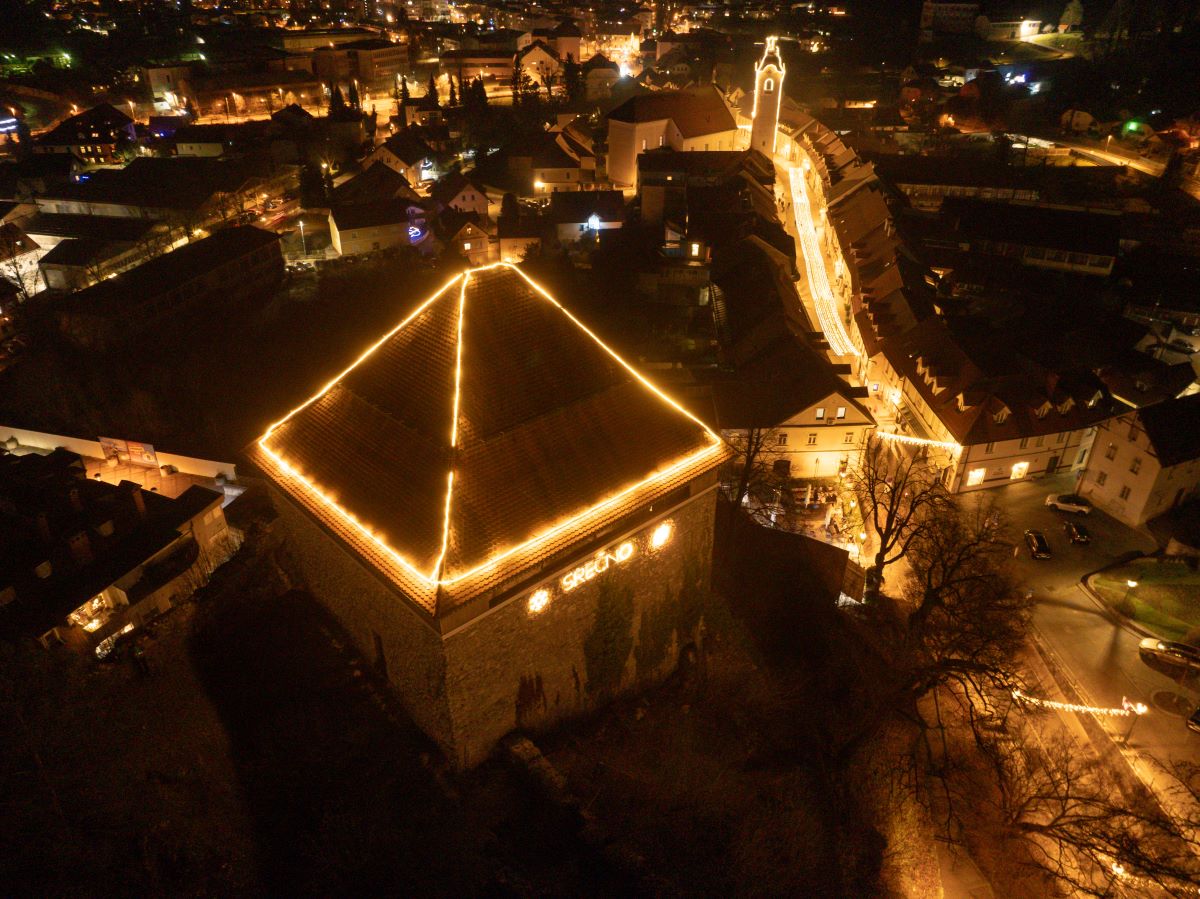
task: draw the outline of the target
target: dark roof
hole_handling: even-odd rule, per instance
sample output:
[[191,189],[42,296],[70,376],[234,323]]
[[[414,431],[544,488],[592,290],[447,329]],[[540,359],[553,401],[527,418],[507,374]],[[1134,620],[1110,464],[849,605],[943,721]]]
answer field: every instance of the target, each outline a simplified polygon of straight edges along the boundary
[[116,131],[127,129],[133,122],[129,116],[107,103],[103,103],[70,117],[50,131],[37,137],[38,143],[45,145],[71,145],[96,141],[95,133],[99,133],[102,138],[108,138]]
[[116,216],[95,216],[83,214],[70,214],[38,212],[22,221],[23,229],[28,233],[64,238],[89,238],[128,242],[135,242],[159,224],[153,220]]
[[[326,390],[291,415],[259,443],[323,489],[406,561],[397,562],[257,448],[254,458],[300,503],[428,612],[440,613],[476,591],[565,549],[648,501],[641,491],[653,494],[720,463],[725,451],[710,433],[654,392],[552,300],[535,289],[513,266],[474,269],[436,294]],[[640,485],[615,503],[596,504],[635,483]],[[642,480],[668,466],[672,471],[643,484]],[[581,515],[569,532],[554,528]]]
[[332,200],[334,205],[340,206],[364,203],[375,203],[385,200],[403,199],[415,202],[419,202],[419,196],[403,175],[386,165],[373,165],[334,188]]
[[379,38],[369,38],[345,43],[338,45],[338,49],[357,50],[379,50],[392,48],[401,50],[405,50],[404,45]]
[[774,163],[756,150],[724,151],[677,151],[664,146],[637,155],[638,170],[642,177],[649,175],[679,175],[688,182],[703,181],[718,183],[743,171],[765,186],[773,185],[775,181]]
[[46,197],[84,202],[108,203],[166,209],[197,209],[217,194],[236,192],[250,181],[270,174],[248,161],[217,158],[176,157],[172,158],[138,157],[122,169],[100,169],[89,173],[88,180],[60,187],[47,192]]
[[601,221],[608,222],[623,221],[625,216],[625,206],[622,192],[617,190],[606,191],[560,191],[551,194],[549,216],[552,221],[562,224],[586,222],[592,215],[597,215]]
[[446,205],[457,197],[462,190],[468,187],[472,187],[487,200],[486,189],[475,180],[466,176],[460,172],[456,171],[444,176],[435,183],[430,192],[430,197],[439,203]]
[[1182,398],[1170,400],[1138,410],[1138,415],[1161,466],[1167,467],[1200,458],[1200,394],[1193,394]]
[[560,22],[552,31],[553,35],[557,37],[582,37],[582,32],[574,20],[567,19]]
[[596,53],[582,64],[582,70],[584,74],[597,69],[610,69],[619,73],[621,68],[617,63],[609,59],[601,53]]
[[1059,249],[1066,251],[1116,257],[1119,249],[1120,215],[950,197],[943,202],[942,212],[956,223],[958,232],[966,238]]
[[154,296],[177,285],[197,278],[224,264],[278,241],[278,235],[252,226],[224,228],[207,237],[155,258],[117,276],[103,281],[57,301],[56,306],[58,310],[103,314],[117,307],[141,302],[148,296]]
[[380,200],[373,202],[362,202],[349,205],[337,205],[331,208],[331,215],[338,230],[343,231],[365,228],[402,224],[407,222],[409,203],[399,200]]
[[39,260],[39,265],[85,266],[99,260],[104,259],[123,251],[129,244],[106,240],[99,238],[76,238],[61,241]]
[[413,165],[424,159],[433,157],[434,151],[422,140],[406,130],[402,130],[385,141],[383,145],[399,159],[407,165]]
[[655,91],[631,97],[607,115],[610,120],[632,123],[648,122],[671,119],[683,136],[687,138],[736,129],[736,123],[717,88],[711,84],[702,87],[675,91]]

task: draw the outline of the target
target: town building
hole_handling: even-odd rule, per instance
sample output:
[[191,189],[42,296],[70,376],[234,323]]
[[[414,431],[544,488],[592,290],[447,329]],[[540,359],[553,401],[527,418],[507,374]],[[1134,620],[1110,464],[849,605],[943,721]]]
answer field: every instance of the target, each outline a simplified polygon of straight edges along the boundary
[[338,616],[357,649],[395,689],[410,716],[460,768],[479,763],[503,735],[517,727],[533,729],[588,711],[618,693],[662,677],[700,633],[694,601],[708,585],[717,469],[728,453],[719,438],[641,376],[519,270],[502,264],[460,274],[422,304],[319,393],[269,427],[250,452],[273,485],[280,519],[312,593]]
[[156,339],[176,338],[199,321],[212,321],[225,308],[271,294],[283,278],[283,260],[277,235],[254,227],[229,227],[56,301],[54,311],[60,329],[69,340],[89,349],[110,349],[126,345],[152,330]]
[[1182,504],[1200,490],[1200,393],[1181,398],[1164,401],[1103,422],[1098,427],[1093,452],[1077,491],[1102,510],[1134,528]]
[[590,101],[607,99],[611,96],[613,84],[621,77],[620,66],[600,53],[596,53],[582,64],[581,72],[584,83],[585,98]]
[[194,485],[175,498],[146,490],[130,480],[116,485],[87,477],[80,456],[62,448],[44,452],[13,453],[17,441],[9,439],[0,455],[0,532],[5,550],[0,556],[0,630],[7,638],[37,638],[47,647],[57,642],[77,650],[106,654],[117,639],[169,609],[207,581],[209,573],[237,548],[222,513],[223,494]]
[[489,208],[492,204],[483,185],[458,171],[454,171],[439,179],[430,189],[430,196],[442,209],[452,209],[462,212],[476,214],[483,222],[489,219]]
[[623,195],[619,190],[603,191],[583,191],[559,192],[551,195],[548,218],[554,224],[557,241],[566,243],[589,239],[599,240],[600,231],[618,229],[624,225],[626,213]]
[[353,256],[398,246],[416,245],[426,239],[425,210],[418,204],[396,200],[379,200],[374,202],[359,202],[347,205],[334,205],[329,214],[329,230],[333,249],[339,256]]
[[34,153],[70,154],[87,165],[111,165],[123,163],[122,150],[133,147],[136,136],[133,119],[110,104],[103,103],[68,118],[35,140]]
[[389,138],[376,148],[365,160],[364,167],[368,169],[377,164],[383,164],[404,177],[411,186],[434,179],[434,151],[418,137],[406,130],[402,130]]
[[684,90],[652,92],[631,97],[608,114],[608,175],[615,184],[632,187],[636,183],[638,154],[663,146],[682,151],[737,150],[737,123],[722,94],[714,85]]

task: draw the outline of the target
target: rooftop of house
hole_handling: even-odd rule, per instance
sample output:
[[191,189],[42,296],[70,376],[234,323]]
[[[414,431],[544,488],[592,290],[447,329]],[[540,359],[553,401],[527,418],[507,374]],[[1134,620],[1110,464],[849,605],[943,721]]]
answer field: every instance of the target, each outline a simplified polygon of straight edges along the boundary
[[20,222],[27,233],[67,239],[74,238],[107,239],[135,243],[158,225],[153,220],[116,216],[96,216],[80,214],[52,213],[38,212]]
[[634,371],[558,303],[514,267],[501,265],[467,271],[419,306],[331,384],[270,428],[251,451],[258,464],[297,502],[425,612],[435,616],[596,534],[650,500],[722,462],[726,451],[718,438]]
[[484,201],[488,202],[485,188],[475,180],[458,171],[454,171],[440,178],[431,188],[430,197],[437,202],[443,205],[448,204],[458,197],[465,189],[472,188]]
[[88,174],[87,179],[48,190],[44,196],[48,199],[133,206],[156,209],[197,210],[218,193],[232,193],[244,187],[249,182],[264,176],[267,172],[251,161],[214,158],[176,157],[170,158],[138,157],[122,169],[101,169]]
[[408,225],[409,219],[409,203],[401,200],[377,200],[341,205],[335,205],[331,208],[330,215],[338,231],[342,232],[365,228]]
[[55,308],[59,311],[102,315],[114,313],[209,273],[217,267],[278,242],[279,235],[251,226],[224,228],[207,237],[150,260],[134,268],[56,301]]
[[683,90],[650,92],[631,97],[608,114],[608,120],[635,124],[665,120],[672,120],[684,138],[692,138],[736,129],[736,122],[718,89],[713,84]]
[[561,191],[553,193],[550,198],[549,217],[552,221],[562,224],[586,222],[594,214],[603,222],[614,222],[623,221],[625,217],[625,205],[622,192],[617,190],[605,191]]
[[419,202],[419,196],[403,175],[386,165],[372,165],[364,171],[357,174],[334,188],[332,197],[333,205],[342,206],[377,203],[383,200],[403,199],[413,202]]
[[1115,257],[1119,250],[1121,218],[1116,214],[1032,206],[964,198],[950,197],[943,202],[942,213],[955,224],[959,234],[970,240],[984,240],[1031,246],[1055,248],[1063,251]]
[[1193,394],[1182,398],[1169,400],[1139,410],[1137,414],[1145,430],[1161,466],[1167,467],[1200,458],[1200,394]]
[[130,243],[107,240],[100,238],[76,238],[62,240],[39,260],[39,265],[47,266],[85,267],[116,255],[129,247]]
[[37,137],[38,143],[45,145],[73,145],[79,143],[95,142],[98,136],[104,138],[115,136],[115,132],[128,130],[133,121],[129,116],[107,103],[103,103],[65,119],[52,130]]
[[410,166],[417,164],[423,160],[433,158],[434,152],[422,139],[404,129],[387,139],[380,147],[385,148],[405,165]]
[[[0,555],[0,587],[13,586],[16,598],[0,608],[0,634],[38,636],[60,623],[72,611],[179,538],[181,526],[205,510],[222,502],[222,494],[194,485],[174,500],[142,489],[129,481],[116,485],[86,478],[80,456],[59,448],[47,454],[12,455],[0,451],[0,536],[6,551]],[[69,541],[85,534],[86,552],[73,554]],[[40,577],[34,568],[49,562],[48,576]]]
[[757,150],[717,151],[677,151],[667,147],[653,149],[638,155],[637,162],[640,178],[652,177],[656,180],[679,177],[680,183],[705,182],[716,183],[735,176],[743,171],[749,172],[754,179],[764,185],[772,185],[775,180],[774,164]]

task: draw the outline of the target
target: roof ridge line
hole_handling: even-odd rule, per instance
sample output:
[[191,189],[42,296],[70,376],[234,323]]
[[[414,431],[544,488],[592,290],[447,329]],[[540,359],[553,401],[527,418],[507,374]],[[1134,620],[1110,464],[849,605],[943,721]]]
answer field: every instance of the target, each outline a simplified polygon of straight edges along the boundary
[[452,508],[454,480],[458,454],[457,450],[461,409],[462,362],[463,352],[463,336],[467,291],[467,287],[474,270],[466,269],[461,277],[457,327],[455,377],[448,460],[449,468],[442,532],[441,549],[429,577],[440,584],[442,578],[448,546]]

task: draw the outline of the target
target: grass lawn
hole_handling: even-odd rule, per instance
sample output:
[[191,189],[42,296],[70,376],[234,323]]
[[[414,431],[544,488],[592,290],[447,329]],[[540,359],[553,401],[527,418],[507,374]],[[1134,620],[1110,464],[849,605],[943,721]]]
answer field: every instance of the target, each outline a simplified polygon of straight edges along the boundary
[[[1094,575],[1090,585],[1107,604],[1117,607],[1127,594],[1134,611],[1133,619],[1166,639],[1180,640],[1190,631],[1200,626],[1200,573],[1181,562],[1160,562],[1154,559],[1143,559]],[[1129,588],[1126,583],[1131,580],[1137,583],[1136,588]]]

